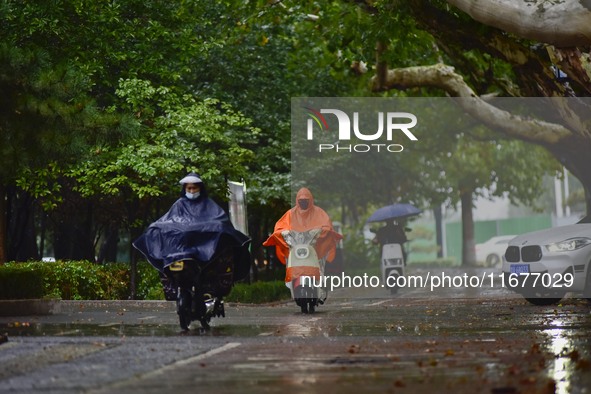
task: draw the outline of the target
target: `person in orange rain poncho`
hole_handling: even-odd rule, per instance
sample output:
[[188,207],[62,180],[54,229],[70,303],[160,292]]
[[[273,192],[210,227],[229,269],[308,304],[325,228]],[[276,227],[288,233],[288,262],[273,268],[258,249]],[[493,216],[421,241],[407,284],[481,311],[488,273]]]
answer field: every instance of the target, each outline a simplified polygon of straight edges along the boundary
[[334,231],[332,223],[327,213],[321,208],[315,205],[313,196],[309,189],[304,187],[299,190],[296,196],[296,206],[287,211],[277,222],[275,225],[273,234],[262,244],[265,246],[275,246],[278,259],[285,265],[287,257],[289,253],[289,248],[281,234],[283,230],[292,230],[300,232],[318,228],[323,230],[315,246],[315,249],[319,258],[330,262],[335,258],[337,242],[343,237],[340,234]]

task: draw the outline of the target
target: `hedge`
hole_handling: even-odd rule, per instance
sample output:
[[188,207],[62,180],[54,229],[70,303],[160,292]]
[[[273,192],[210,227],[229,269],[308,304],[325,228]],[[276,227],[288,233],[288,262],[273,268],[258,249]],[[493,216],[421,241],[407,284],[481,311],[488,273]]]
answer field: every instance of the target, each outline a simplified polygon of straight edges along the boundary
[[[54,298],[66,300],[117,300],[128,299],[131,293],[130,284],[131,275],[129,264],[119,263],[110,263],[102,265],[86,261],[59,261],[55,262],[40,262],[8,263],[0,267],[0,299],[23,299]],[[283,281],[274,280],[250,284],[244,283],[237,283],[225,300],[231,302],[256,303],[271,302],[290,298],[290,294]],[[136,298],[142,300],[163,300],[164,296],[158,273],[153,267],[146,262],[138,263],[136,282]]]
[[[59,261],[55,262],[42,262],[8,263],[0,268],[0,298],[4,299],[27,298],[58,298],[66,300],[107,300],[128,298],[129,294],[130,273],[127,265],[118,263],[102,265],[96,264],[86,261]],[[23,290],[18,292],[4,290],[18,287]]]
[[0,268],[0,299],[14,299],[37,298],[42,298],[44,295],[44,274],[39,270],[32,270],[28,269],[24,270],[19,267],[6,266]]

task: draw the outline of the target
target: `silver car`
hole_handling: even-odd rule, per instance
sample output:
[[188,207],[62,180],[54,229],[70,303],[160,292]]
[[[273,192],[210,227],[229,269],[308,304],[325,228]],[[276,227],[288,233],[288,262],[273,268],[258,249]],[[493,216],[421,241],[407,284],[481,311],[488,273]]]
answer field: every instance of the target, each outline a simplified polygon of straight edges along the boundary
[[475,244],[476,258],[477,262],[485,262],[487,267],[495,267],[502,261],[502,257],[508,245],[508,242],[516,236],[514,235],[504,235],[500,236],[495,236],[483,243]]
[[564,296],[568,292],[582,293],[583,297],[591,298],[591,215],[588,215],[576,224],[552,228],[528,233],[517,236],[509,242],[503,260],[502,270],[504,286],[522,295],[530,302],[537,305],[547,305],[558,303]]

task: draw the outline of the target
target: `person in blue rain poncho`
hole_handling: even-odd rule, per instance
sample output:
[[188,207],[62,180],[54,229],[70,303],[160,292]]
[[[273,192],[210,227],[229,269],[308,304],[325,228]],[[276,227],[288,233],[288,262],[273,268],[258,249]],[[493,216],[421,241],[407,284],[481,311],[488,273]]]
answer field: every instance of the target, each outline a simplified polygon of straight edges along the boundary
[[227,214],[221,207],[208,197],[206,188],[199,175],[195,173],[190,173],[180,180],[183,194],[163,216],[150,225],[147,229],[133,244],[160,273],[167,299],[176,299],[176,289],[172,289],[164,269],[176,261],[191,258],[204,263],[214,259],[220,251],[230,247],[235,249],[235,260],[234,280],[240,280],[248,274],[250,266],[248,247],[251,239],[234,228]]

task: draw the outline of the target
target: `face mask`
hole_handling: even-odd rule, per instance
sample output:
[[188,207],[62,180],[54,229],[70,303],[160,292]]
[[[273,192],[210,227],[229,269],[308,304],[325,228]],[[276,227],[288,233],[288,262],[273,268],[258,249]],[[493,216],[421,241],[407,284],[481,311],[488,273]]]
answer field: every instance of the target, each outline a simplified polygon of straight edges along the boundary
[[188,199],[193,200],[197,199],[199,197],[200,193],[201,192],[193,193],[186,192],[185,195]]
[[309,205],[309,200],[299,200],[298,203],[299,207],[303,210],[304,210],[308,209]]

